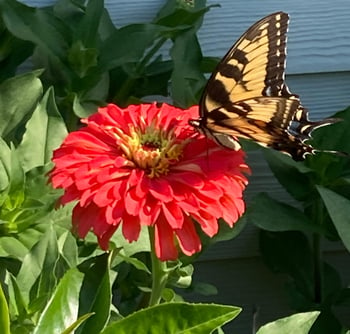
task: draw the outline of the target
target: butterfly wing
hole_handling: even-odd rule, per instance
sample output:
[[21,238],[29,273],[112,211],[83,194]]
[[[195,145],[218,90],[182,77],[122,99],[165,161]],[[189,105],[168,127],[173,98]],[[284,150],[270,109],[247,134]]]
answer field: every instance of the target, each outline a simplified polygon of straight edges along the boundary
[[233,149],[238,149],[240,146],[236,139],[238,137],[251,139],[264,146],[268,146],[289,154],[296,160],[303,160],[306,154],[315,152],[313,148],[305,143],[314,129],[321,126],[333,123],[338,120],[328,119],[318,122],[309,122],[307,110],[301,105],[298,96],[290,92],[285,82],[286,36],[289,18],[287,13],[277,12],[262,19],[249,28],[232,47],[218,65],[209,80],[200,101],[200,119],[190,123],[215,140],[221,145]]
[[286,35],[288,27],[288,15],[282,12],[278,12],[270,15],[257,22],[244,33],[223,58],[210,78],[205,89],[200,102],[201,112],[201,116],[205,116],[211,111],[223,106],[225,107],[230,106],[235,102],[261,96],[290,96],[291,94],[285,84],[284,75],[285,69],[286,47]]

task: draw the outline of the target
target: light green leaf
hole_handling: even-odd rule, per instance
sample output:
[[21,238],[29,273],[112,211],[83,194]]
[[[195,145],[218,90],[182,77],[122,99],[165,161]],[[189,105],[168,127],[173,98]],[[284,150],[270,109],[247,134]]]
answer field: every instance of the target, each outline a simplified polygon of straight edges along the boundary
[[340,237],[348,251],[350,251],[350,200],[326,188],[320,186],[316,186],[319,192],[330,216]]
[[78,318],[74,323],[61,333],[62,334],[67,334],[74,333],[75,328],[76,329],[89,318],[95,314],[93,313],[88,313]]
[[68,270],[60,281],[49,302],[42,313],[39,319],[33,334],[60,334],[66,330],[70,326],[76,322],[78,314],[79,304],[79,295],[84,275],[75,268]]
[[269,323],[263,326],[258,330],[257,334],[282,334],[280,333],[287,334],[308,334],[310,329],[318,316],[321,312],[316,311],[314,312],[310,312],[295,314],[291,316],[277,320],[277,321]]
[[28,249],[17,239],[13,237],[4,236],[0,238],[0,257],[7,257],[17,259],[21,261],[23,261],[24,258],[28,252]]
[[37,76],[41,73],[37,71],[10,78],[0,84],[0,107],[1,113],[0,134],[3,138],[8,136],[34,109],[42,93],[42,85]]
[[78,261],[78,248],[76,243],[76,239],[72,235],[71,231],[66,231],[60,236],[58,240],[58,244],[59,252],[63,258],[70,267],[74,267],[77,265]]
[[27,317],[27,305],[24,301],[22,296],[21,289],[17,283],[16,278],[11,273],[7,272],[6,278],[6,282],[8,287],[9,297],[9,309],[11,316],[18,316],[19,318],[23,318],[23,319]]
[[[0,139],[0,192],[5,190],[9,185],[10,180],[11,168],[11,152],[9,147],[6,143],[1,137]],[[2,202],[0,199],[0,204],[1,206]]]
[[38,297],[42,297],[41,294],[49,294],[51,289],[55,284],[55,278],[54,267],[58,259],[57,238],[56,234],[51,225],[45,233],[33,247],[24,259],[20,270],[17,276],[17,282],[21,289],[22,295],[26,304],[29,304],[30,298],[29,298],[31,289],[39,277],[42,277],[38,290]]
[[31,118],[26,125],[26,130],[21,143],[18,148],[24,168],[27,171],[35,167],[44,165],[51,160],[53,150],[59,146],[68,133],[63,120],[56,106],[55,102],[53,89],[51,87],[46,93],[34,112]]
[[9,311],[6,298],[5,297],[1,284],[0,285],[0,333],[5,334],[10,334],[10,326]]
[[120,334],[141,333],[154,334],[165,333],[170,334],[174,333],[191,334],[199,334],[210,333],[215,329],[223,325],[236,317],[240,313],[241,309],[237,307],[233,306],[210,304],[171,303],[165,303],[156,306],[141,310],[119,321],[115,322],[106,328],[101,334]]

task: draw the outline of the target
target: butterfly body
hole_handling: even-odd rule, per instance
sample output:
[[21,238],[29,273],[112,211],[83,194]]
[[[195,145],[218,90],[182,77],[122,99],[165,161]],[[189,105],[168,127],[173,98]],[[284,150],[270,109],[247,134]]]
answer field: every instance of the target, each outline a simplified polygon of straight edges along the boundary
[[289,17],[287,13],[277,12],[262,19],[249,28],[232,47],[218,65],[209,80],[199,103],[200,113],[200,119],[190,121],[190,124],[223,146],[236,150],[240,148],[237,138],[251,139],[263,146],[270,147],[288,154],[296,160],[303,160],[307,154],[311,154],[315,151],[313,147],[305,143],[314,129],[338,121],[334,119],[327,119],[317,122],[309,122],[307,109],[302,106],[298,96],[290,92],[285,82],[286,44]]

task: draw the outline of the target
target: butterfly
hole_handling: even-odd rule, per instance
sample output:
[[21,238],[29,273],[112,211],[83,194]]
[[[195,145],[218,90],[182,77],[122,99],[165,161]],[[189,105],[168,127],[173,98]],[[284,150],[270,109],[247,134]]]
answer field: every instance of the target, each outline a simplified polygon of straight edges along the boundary
[[307,154],[314,154],[316,149],[304,142],[311,138],[310,134],[316,128],[338,122],[338,119],[330,118],[315,122],[309,121],[307,109],[301,105],[299,96],[290,92],[285,81],[286,53],[286,43],[289,18],[288,14],[283,12],[276,12],[261,19],[250,27],[231,48],[217,66],[208,81],[199,103],[200,119],[190,120],[190,124],[209,137],[213,138],[218,144],[231,149],[237,150],[241,147],[236,137],[252,140],[263,146],[272,148],[290,155],[295,160],[303,160]]

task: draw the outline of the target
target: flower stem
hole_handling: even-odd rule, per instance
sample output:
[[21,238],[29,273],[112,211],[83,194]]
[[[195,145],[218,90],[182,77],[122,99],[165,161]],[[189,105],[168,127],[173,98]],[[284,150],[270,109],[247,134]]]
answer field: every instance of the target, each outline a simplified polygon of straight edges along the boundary
[[159,304],[161,300],[162,292],[166,285],[168,277],[167,263],[162,261],[156,256],[155,247],[155,242],[154,244],[155,239],[154,235],[155,235],[154,227],[149,227],[149,234],[151,246],[151,252],[152,274],[152,289],[149,302],[149,306],[151,306]]

